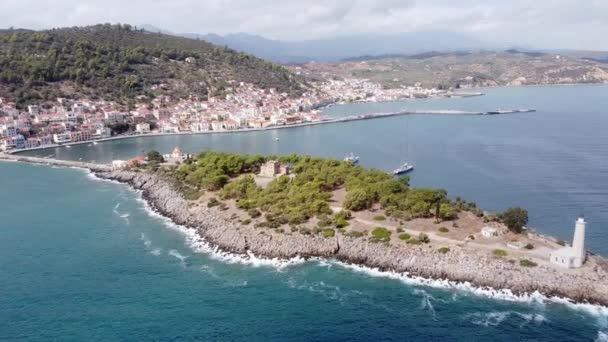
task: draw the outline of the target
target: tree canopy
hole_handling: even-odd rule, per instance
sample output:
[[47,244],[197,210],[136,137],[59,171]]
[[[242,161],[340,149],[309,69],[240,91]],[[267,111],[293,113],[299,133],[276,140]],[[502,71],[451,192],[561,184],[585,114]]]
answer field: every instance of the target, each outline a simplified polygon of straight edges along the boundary
[[[167,93],[176,97],[222,95],[229,80],[247,82],[263,88],[273,88],[296,96],[302,93],[301,80],[283,67],[246,54],[198,40],[147,32],[128,25],[101,24],[93,26],[55,29],[43,31],[13,30],[0,30],[0,95],[14,100],[21,109],[27,104],[51,100],[57,97],[74,97],[83,96],[118,101],[124,103],[140,95],[152,97],[160,93]],[[153,84],[170,83],[170,89],[152,89]]]

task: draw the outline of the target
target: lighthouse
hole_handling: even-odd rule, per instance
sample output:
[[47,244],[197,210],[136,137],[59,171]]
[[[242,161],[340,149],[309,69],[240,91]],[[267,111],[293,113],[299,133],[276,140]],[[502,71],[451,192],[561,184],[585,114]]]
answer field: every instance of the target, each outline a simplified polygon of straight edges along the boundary
[[581,267],[585,261],[586,257],[585,246],[585,237],[586,223],[583,217],[581,215],[576,221],[575,226],[575,230],[572,248],[574,260],[573,261],[573,267]]
[[586,222],[582,216],[579,216],[575,223],[575,231],[572,246],[568,246],[555,251],[550,254],[550,261],[560,266],[568,268],[575,268],[582,267],[586,260],[585,241]]

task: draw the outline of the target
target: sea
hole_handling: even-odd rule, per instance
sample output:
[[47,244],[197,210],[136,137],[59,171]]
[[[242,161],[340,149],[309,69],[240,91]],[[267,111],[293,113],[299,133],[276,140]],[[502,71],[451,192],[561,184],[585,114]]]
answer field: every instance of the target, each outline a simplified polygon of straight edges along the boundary
[[[85,170],[3,162],[0,166],[0,341],[78,341],[89,340],[112,341],[167,340],[192,341],[608,341],[608,308],[570,303],[562,299],[549,299],[536,294],[517,298],[509,293],[440,281],[432,281],[324,260],[273,260],[222,253],[209,246],[191,230],[174,224],[150,210],[139,194],[124,185],[97,179]],[[336,105],[324,110],[324,116],[338,116],[406,110],[449,110],[488,111],[500,109],[533,108],[537,112],[494,116],[415,115],[259,132],[145,137],[27,152],[31,155],[101,162],[129,158],[154,149],[168,154],[176,145],[191,153],[207,150],[284,155],[294,153],[340,158],[352,152],[360,156],[362,165],[390,171],[406,159],[416,167],[410,175],[413,186],[446,188],[450,195],[472,200],[486,210],[498,212],[514,205],[528,208],[531,229],[569,241],[572,237],[575,217],[583,214],[588,222],[587,247],[596,254],[608,255],[608,85],[581,85],[571,86],[513,87],[483,89],[479,97]]]

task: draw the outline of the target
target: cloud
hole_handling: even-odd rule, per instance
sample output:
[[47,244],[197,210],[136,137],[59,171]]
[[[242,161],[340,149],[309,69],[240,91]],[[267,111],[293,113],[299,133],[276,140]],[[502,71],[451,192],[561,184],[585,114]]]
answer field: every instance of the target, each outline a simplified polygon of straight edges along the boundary
[[44,28],[93,24],[103,22],[119,22],[135,24],[149,24],[176,32],[219,33],[246,32],[279,39],[294,40],[310,39],[346,35],[377,33],[397,33],[423,31],[449,31],[471,35],[475,38],[506,45],[519,45],[551,48],[608,49],[608,0],[459,0],[231,0],[58,0],[1,0],[0,5],[0,22],[5,26],[23,27],[40,29]]

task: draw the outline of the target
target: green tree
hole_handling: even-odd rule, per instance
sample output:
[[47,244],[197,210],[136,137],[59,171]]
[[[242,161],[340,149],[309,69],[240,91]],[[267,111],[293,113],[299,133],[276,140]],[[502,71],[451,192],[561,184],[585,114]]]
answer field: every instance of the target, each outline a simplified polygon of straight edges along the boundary
[[159,152],[155,150],[152,150],[147,153],[147,159],[149,163],[154,163],[152,162],[158,163],[162,163],[164,162],[164,158],[163,157]]
[[528,222],[528,211],[520,207],[513,207],[508,209],[503,213],[500,216],[503,222],[512,232],[519,233],[523,232],[523,228]]
[[372,205],[373,201],[373,197],[369,193],[362,189],[356,189],[352,191],[349,191],[346,195],[344,203],[344,208],[351,210],[357,211],[367,209]]

